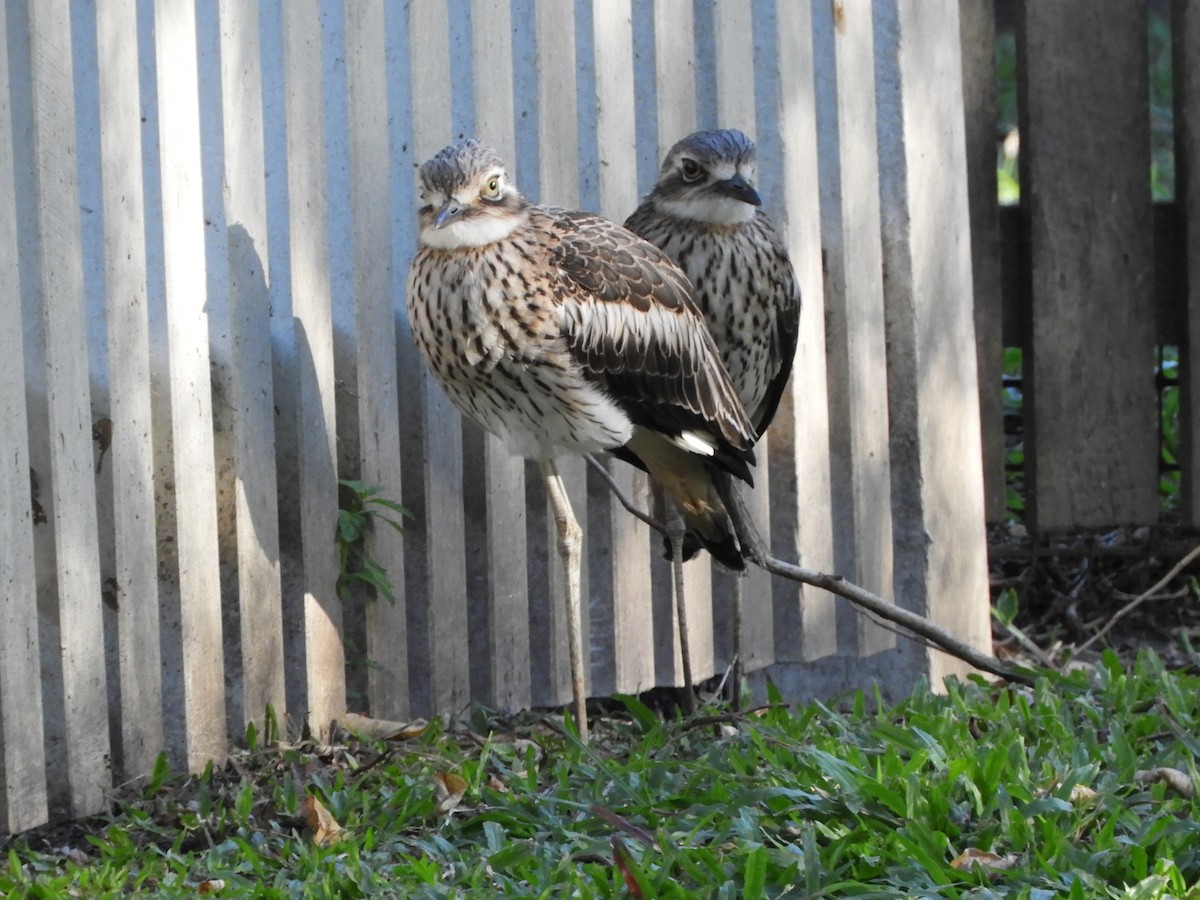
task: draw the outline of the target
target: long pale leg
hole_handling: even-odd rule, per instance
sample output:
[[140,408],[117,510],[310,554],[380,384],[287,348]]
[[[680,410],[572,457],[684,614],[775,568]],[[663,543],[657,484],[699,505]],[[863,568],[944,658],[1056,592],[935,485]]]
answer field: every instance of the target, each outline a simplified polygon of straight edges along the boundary
[[586,743],[588,739],[582,636],[581,567],[582,531],[574,514],[562,480],[552,459],[543,459],[539,463],[554,513],[558,536],[558,548],[565,570],[568,644],[576,722],[581,740]]
[[684,704],[684,712],[689,715],[695,712],[695,699],[692,669],[691,665],[684,582],[683,561],[683,539],[686,532],[685,524],[680,512],[670,500],[665,500],[663,507],[666,532],[672,557],[673,589],[680,645],[680,652],[685,691]]
[[743,574],[738,574],[734,581],[733,608],[733,658],[731,678],[732,695],[731,700],[732,709],[738,712],[741,708],[741,700],[743,661],[743,626],[744,588],[745,580]]

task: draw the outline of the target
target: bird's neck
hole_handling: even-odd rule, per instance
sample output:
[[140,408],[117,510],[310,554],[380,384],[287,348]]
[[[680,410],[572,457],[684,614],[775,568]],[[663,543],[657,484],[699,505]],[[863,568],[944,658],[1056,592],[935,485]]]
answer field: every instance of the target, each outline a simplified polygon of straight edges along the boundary
[[729,227],[744,224],[753,220],[756,214],[756,207],[741,201],[726,197],[714,197],[692,198],[678,200],[659,197],[655,201],[656,208],[662,213],[692,223],[714,227]]
[[420,237],[422,244],[435,249],[452,250],[486,246],[509,238],[528,218],[527,204],[516,205],[477,210],[441,228],[429,224],[422,229]]

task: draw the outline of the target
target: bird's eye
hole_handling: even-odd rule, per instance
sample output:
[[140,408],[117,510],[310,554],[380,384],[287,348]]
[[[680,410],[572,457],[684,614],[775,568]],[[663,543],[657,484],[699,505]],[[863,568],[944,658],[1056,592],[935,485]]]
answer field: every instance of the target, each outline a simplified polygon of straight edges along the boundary
[[487,180],[481,195],[486,199],[491,200],[495,200],[499,198],[500,194],[500,180],[499,176],[493,176]]
[[690,182],[694,182],[700,180],[703,176],[703,169],[696,161],[689,158],[684,158],[681,163],[681,173],[685,181]]

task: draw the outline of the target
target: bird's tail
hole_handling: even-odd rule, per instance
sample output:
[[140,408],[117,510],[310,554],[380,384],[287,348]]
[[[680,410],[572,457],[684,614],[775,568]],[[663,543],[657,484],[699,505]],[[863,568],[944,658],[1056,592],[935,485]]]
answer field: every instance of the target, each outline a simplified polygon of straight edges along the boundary
[[[742,572],[745,568],[742,551],[735,535],[730,517],[714,482],[714,473],[710,464],[702,457],[682,449],[664,438],[645,432],[643,438],[626,445],[641,461],[657,486],[680,510],[687,528],[683,543],[683,559],[691,559],[702,547],[727,568]],[[667,559],[671,558],[669,542],[664,539]]]

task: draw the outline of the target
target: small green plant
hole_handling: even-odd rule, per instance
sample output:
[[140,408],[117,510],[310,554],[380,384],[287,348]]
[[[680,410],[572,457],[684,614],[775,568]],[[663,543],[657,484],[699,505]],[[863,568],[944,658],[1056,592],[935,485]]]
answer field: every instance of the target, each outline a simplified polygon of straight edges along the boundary
[[377,522],[382,522],[403,534],[402,518],[410,517],[410,513],[398,503],[381,496],[382,489],[377,486],[368,486],[360,480],[345,479],[339,481],[341,501],[336,536],[339,553],[338,594],[345,601],[357,585],[367,585],[377,594],[395,603],[394,588],[388,573],[367,551],[365,538]]

